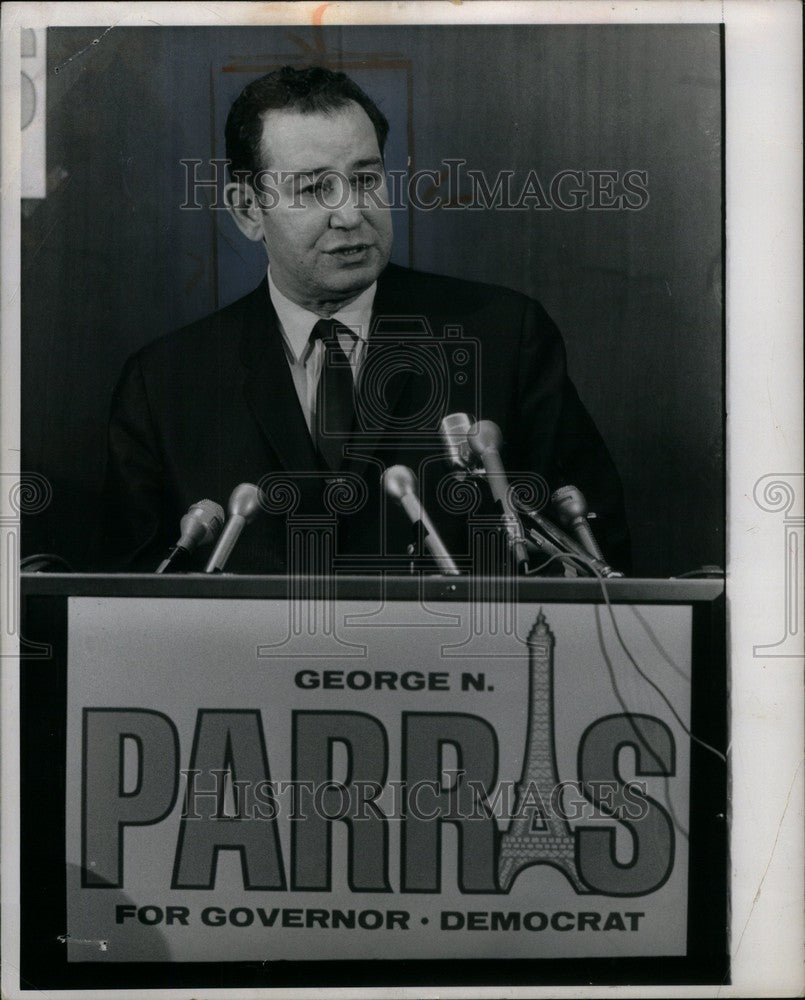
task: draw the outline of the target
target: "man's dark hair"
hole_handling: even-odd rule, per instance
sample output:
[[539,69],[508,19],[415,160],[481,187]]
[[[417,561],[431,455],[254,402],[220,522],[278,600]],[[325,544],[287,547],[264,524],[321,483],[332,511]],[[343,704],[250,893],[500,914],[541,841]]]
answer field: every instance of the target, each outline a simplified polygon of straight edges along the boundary
[[355,102],[365,111],[374,126],[380,151],[382,155],[389,128],[388,120],[367,94],[344,73],[315,66],[299,70],[288,65],[258,79],[247,85],[232,105],[225,126],[226,152],[231,175],[240,179],[249,179],[262,168],[260,157],[263,126],[262,115],[269,110],[287,109],[307,113],[328,112],[343,108],[350,102]]

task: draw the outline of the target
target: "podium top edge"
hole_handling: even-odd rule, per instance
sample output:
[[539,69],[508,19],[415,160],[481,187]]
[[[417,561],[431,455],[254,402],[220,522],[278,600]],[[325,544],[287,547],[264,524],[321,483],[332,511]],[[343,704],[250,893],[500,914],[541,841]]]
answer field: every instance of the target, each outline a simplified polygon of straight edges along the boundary
[[394,600],[497,601],[504,604],[519,601],[544,601],[586,603],[603,603],[608,599],[613,603],[694,603],[714,601],[725,593],[725,581],[718,579],[661,579],[619,578],[602,581],[594,579],[413,576],[313,576],[309,577],[185,574],[180,575],[120,574],[21,573],[20,578],[22,596],[52,596],[138,598],[151,597],[201,599],[325,599],[352,600],[385,598]]

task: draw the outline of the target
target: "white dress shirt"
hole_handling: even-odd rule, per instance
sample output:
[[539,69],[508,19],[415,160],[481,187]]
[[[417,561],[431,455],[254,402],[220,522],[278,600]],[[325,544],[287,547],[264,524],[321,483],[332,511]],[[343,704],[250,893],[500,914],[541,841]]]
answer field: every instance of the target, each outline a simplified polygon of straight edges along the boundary
[[[314,426],[316,394],[325,347],[319,338],[311,346],[309,338],[314,326],[322,317],[293,302],[277,289],[268,268],[268,282],[270,298],[276,312],[287,358],[297,395],[309,430]],[[376,281],[360,294],[357,299],[334,314],[331,319],[353,331],[355,338],[346,333],[339,334],[339,343],[350,361],[353,379],[357,378],[358,369],[366,348],[376,287]]]

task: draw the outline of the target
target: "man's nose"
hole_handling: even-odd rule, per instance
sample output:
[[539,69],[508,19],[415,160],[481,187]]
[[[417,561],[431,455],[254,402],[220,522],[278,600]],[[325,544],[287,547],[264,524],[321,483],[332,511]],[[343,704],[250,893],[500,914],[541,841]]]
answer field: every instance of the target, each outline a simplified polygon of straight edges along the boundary
[[345,178],[340,178],[340,183],[336,183],[328,199],[331,205],[330,212],[330,225],[334,228],[352,229],[360,225],[362,218],[362,213],[359,201],[359,192],[351,187]]

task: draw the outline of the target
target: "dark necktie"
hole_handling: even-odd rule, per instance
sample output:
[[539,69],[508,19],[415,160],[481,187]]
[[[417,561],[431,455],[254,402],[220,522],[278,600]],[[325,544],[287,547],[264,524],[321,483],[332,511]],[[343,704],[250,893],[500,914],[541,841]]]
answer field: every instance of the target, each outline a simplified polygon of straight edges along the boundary
[[331,319],[320,319],[313,328],[310,337],[311,346],[320,338],[324,348],[321,371],[316,392],[316,410],[311,430],[314,443],[329,468],[334,471],[340,469],[344,460],[344,447],[353,426],[354,410],[354,383],[349,358],[341,346],[336,333],[336,329],[347,330],[343,325]]

